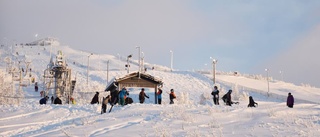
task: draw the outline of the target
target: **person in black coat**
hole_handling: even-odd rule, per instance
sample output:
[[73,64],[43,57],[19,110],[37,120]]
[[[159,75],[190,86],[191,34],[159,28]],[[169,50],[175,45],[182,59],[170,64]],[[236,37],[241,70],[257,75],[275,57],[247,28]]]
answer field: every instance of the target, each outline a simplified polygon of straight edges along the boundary
[[288,93],[287,101],[287,105],[289,108],[293,108],[294,102],[294,98],[292,94],[290,93]]
[[249,98],[249,102],[248,107],[257,107],[255,106],[259,104],[257,103],[253,100],[252,96],[251,95]]
[[40,100],[39,102],[42,106],[42,104],[46,104],[48,99],[50,98],[47,96],[45,97],[41,99]]
[[235,103],[237,102],[232,102],[231,97],[232,90],[230,90],[226,93],[228,94],[225,94],[222,98],[226,105],[230,106]]
[[54,104],[62,104],[62,102],[60,98],[58,97],[56,97],[54,101]]
[[98,103],[99,105],[99,92],[96,92],[96,93],[92,99],[91,104],[95,104]]
[[112,92],[111,93],[111,102],[108,102],[112,105],[115,105],[119,100],[119,92],[120,91],[116,90]]

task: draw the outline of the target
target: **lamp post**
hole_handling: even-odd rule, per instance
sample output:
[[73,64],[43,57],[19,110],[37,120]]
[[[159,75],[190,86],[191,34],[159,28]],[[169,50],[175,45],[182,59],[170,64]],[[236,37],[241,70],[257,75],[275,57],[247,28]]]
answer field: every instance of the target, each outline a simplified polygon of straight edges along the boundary
[[87,79],[86,83],[87,81],[87,85],[88,87],[88,83],[89,69],[89,59],[92,54],[93,56],[93,53],[89,54],[88,56],[87,69]]
[[141,61],[140,63],[141,57],[140,59],[141,54],[141,50],[140,46],[136,46],[136,49],[138,49],[138,61],[139,67],[139,71],[138,71],[140,75],[141,67]]
[[173,70],[173,52],[174,51],[170,50],[171,56],[171,68],[170,66],[171,69],[171,73]]
[[216,65],[218,60],[214,59],[211,57],[209,58],[212,59],[213,75],[213,85],[215,85],[216,81]]
[[141,66],[142,72],[145,72],[144,63],[144,52],[141,52],[142,55],[141,60],[141,65],[142,67]]
[[283,77],[283,71],[279,70],[281,71],[279,72],[281,77],[282,82],[284,80]]
[[127,73],[129,73],[130,64],[129,66],[129,60],[132,56],[133,55],[129,55],[128,57],[127,55],[127,66],[126,64],[127,69]]
[[38,39],[38,34],[35,34],[36,42]]
[[265,70],[267,74],[267,81],[268,89],[267,94],[269,98],[269,89],[270,91],[269,86],[269,69],[265,69]]
[[109,83],[109,63],[110,61],[108,59],[107,64],[107,86]]

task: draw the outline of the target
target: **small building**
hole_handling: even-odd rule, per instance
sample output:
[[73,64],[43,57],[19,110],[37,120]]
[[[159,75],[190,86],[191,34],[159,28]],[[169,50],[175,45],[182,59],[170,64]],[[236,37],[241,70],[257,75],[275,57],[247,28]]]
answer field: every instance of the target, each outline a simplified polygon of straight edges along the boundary
[[116,90],[120,91],[122,88],[123,87],[139,87],[150,88],[154,88],[155,90],[155,104],[157,104],[157,95],[158,87],[162,87],[163,83],[162,80],[151,75],[146,73],[134,72],[135,73],[131,73],[119,78],[114,78],[107,86],[105,90],[106,91],[115,92]]

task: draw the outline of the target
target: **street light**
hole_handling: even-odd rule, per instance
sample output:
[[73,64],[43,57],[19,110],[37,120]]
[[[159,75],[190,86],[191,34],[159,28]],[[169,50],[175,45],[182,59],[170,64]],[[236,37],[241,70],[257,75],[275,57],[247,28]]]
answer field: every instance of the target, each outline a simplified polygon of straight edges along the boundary
[[141,64],[140,60],[141,60],[140,56],[141,54],[141,50],[140,46],[136,46],[136,49],[140,49],[138,51],[138,61],[139,67],[139,71],[138,71],[140,75],[141,68]]
[[269,86],[269,69],[265,69],[265,70],[267,73],[267,79],[268,91],[267,94],[269,98],[269,89],[270,91]]
[[94,54],[92,53],[88,55],[87,69],[87,85],[88,87],[88,83],[89,69],[89,57]]
[[281,77],[282,82],[284,80],[283,77],[283,71],[279,70],[281,71],[279,72]]
[[127,73],[129,73],[129,69],[130,67],[129,63],[129,59],[132,58],[132,54],[128,56],[127,57],[127,65],[124,67],[127,67]]
[[38,39],[38,34],[35,34],[36,42]]
[[216,65],[218,60],[214,59],[211,57],[209,58],[212,59],[213,75],[213,85],[215,85],[216,81]]
[[144,52],[141,52],[142,55],[141,60],[141,65],[142,67],[141,66],[142,72],[145,72],[144,63]]
[[107,86],[109,83],[109,63],[110,61],[108,59],[107,64]]
[[174,51],[170,50],[171,56],[171,73],[173,70],[173,52]]

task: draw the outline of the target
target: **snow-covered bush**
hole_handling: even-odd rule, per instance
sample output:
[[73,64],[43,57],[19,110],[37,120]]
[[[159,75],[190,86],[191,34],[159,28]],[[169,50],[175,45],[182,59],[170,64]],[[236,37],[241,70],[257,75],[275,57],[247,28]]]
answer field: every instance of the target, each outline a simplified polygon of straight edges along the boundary
[[301,83],[301,86],[304,87],[311,88],[315,88],[309,84],[307,84]]
[[209,93],[205,93],[201,94],[199,98],[200,98],[199,104],[200,103],[201,105],[205,105],[208,104],[208,101],[211,100],[211,95],[210,97]]
[[179,104],[191,104],[190,98],[189,97],[189,93],[180,93],[179,98],[178,102],[179,100]]
[[239,92],[239,89],[237,84],[236,84],[232,87],[233,92],[231,93],[233,94],[232,97],[233,97],[232,100],[238,100],[236,101],[243,100],[247,100],[249,97],[248,93],[243,91],[244,92]]

